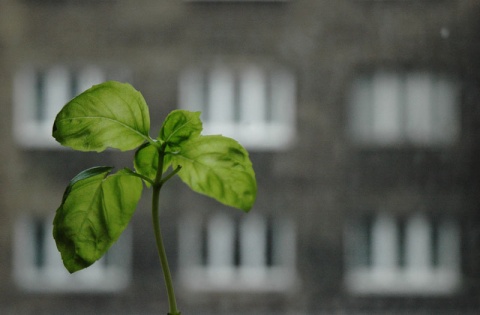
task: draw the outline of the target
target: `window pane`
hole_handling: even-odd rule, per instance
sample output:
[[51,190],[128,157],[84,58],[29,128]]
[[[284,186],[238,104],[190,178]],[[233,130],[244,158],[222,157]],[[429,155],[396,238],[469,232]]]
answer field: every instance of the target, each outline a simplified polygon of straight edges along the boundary
[[380,72],[374,77],[373,84],[374,88],[373,101],[374,106],[373,117],[373,127],[374,137],[381,143],[387,143],[397,140],[401,137],[402,117],[402,102],[401,104],[403,90],[398,77],[392,74],[384,72]]
[[248,216],[241,224],[240,240],[241,248],[241,260],[242,266],[249,267],[266,267],[266,224],[265,219],[254,214]]
[[416,214],[408,221],[406,233],[406,267],[411,271],[417,273],[424,273],[426,269],[431,268],[432,256],[431,258],[432,251],[431,228],[430,224],[423,215]]
[[360,75],[354,82],[350,98],[350,130],[352,138],[358,141],[363,142],[367,140],[371,140],[373,136],[372,130],[374,101],[373,96],[373,77],[366,75]]
[[209,91],[209,95],[210,121],[213,123],[220,123],[224,124],[233,123],[234,117],[234,100],[235,102],[234,80],[233,73],[228,69],[224,67],[217,67],[210,72]]
[[46,107],[45,122],[49,127],[53,126],[54,119],[57,114],[61,109],[71,98],[69,85],[70,81],[70,74],[66,67],[58,66],[51,69],[46,73],[45,84],[44,86],[45,90],[45,97]]
[[192,68],[185,71],[181,74],[179,82],[179,88],[181,92],[179,95],[179,101],[181,108],[192,111],[202,111],[202,120],[208,120],[208,109],[205,103],[206,101],[206,95],[203,82],[204,82],[204,78],[203,74],[201,70],[196,68]]
[[208,264],[213,268],[218,268],[233,267],[233,262],[234,252],[233,248],[234,242],[234,222],[228,216],[217,214],[209,221],[208,236]]
[[458,140],[460,127],[460,123],[458,101],[458,89],[455,83],[444,75],[438,77],[433,83],[433,88],[435,92],[432,103],[435,104],[433,115],[434,113],[433,126],[434,134],[433,136],[436,143],[445,144],[450,144]]
[[266,123],[266,80],[264,72],[254,67],[248,67],[241,72],[240,81],[240,98],[241,122],[247,126],[252,125],[254,126],[259,123]]
[[405,91],[406,101],[406,135],[407,139],[413,142],[417,142],[422,144],[431,142],[434,130],[433,129],[433,115],[432,76],[421,72],[413,73],[406,76],[406,87]]

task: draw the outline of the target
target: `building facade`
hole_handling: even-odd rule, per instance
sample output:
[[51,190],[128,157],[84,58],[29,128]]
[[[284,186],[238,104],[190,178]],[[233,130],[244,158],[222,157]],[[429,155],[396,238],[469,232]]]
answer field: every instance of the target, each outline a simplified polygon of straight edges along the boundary
[[150,1],[7,0],[0,2],[0,109],[2,138],[0,188],[0,314],[154,314],[167,311],[167,301],[150,222],[149,193],[145,193],[129,228],[105,258],[86,270],[71,276],[64,270],[51,236],[52,219],[68,181],[85,168],[98,165],[132,167],[132,154],[108,150],[102,153],[79,153],[63,148],[50,137],[53,119],[65,102],[85,89],[106,79],[129,82],[144,95],[151,112],[152,136],[158,131],[165,116],[176,107],[202,111],[205,133],[221,133],[235,138],[249,150],[259,186],[257,203],[248,215],[191,192],[178,179],[168,183],[162,193],[161,222],[181,310],[185,314],[476,314],[480,311],[480,199],[479,195],[480,123],[479,4],[475,1],[316,0],[266,1]]

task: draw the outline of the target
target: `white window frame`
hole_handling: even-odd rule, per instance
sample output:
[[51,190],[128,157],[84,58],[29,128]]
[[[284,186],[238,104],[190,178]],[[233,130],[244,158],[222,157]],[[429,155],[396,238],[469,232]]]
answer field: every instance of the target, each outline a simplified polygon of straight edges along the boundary
[[293,74],[286,69],[276,68],[264,68],[253,65],[229,66],[222,64],[217,64],[208,69],[204,67],[191,67],[181,73],[179,81],[179,108],[195,111],[202,111],[204,134],[221,134],[238,140],[241,144],[250,149],[265,150],[283,149],[291,145],[295,137],[296,129],[296,86]]
[[[205,222],[199,217],[192,215],[185,217],[181,220],[181,232],[179,236],[179,260],[180,264],[179,277],[182,285],[189,290],[207,292],[251,291],[282,292],[293,289],[297,282],[295,267],[296,263],[296,246],[295,231],[292,221],[285,219],[277,219],[272,226],[271,264],[267,264],[266,258],[267,242],[267,219],[261,215],[251,213],[238,222],[238,236],[235,235],[236,219],[224,213],[216,213]],[[237,266],[234,261],[235,249],[234,241],[237,236],[240,259]],[[202,248],[206,248],[206,261],[202,263]],[[207,235],[202,236],[204,227]]]
[[[368,232],[366,227],[358,225],[358,222],[352,222],[347,227],[345,237],[346,270],[345,283],[348,290],[356,294],[399,295],[439,295],[452,294],[458,291],[461,285],[460,240],[460,231],[457,223],[453,220],[443,219],[439,221],[436,240],[432,239],[432,220],[423,214],[418,213],[408,218],[405,222],[403,241],[404,251],[404,264],[399,264],[400,246],[399,240],[400,234],[397,219],[391,215],[384,213],[376,215],[372,222],[370,241],[365,237]],[[366,256],[367,247],[370,247],[370,263],[363,262],[359,264],[358,255]],[[432,264],[433,250],[437,250],[437,264]]]
[[[13,92],[13,127],[15,141],[22,147],[31,148],[61,148],[52,136],[52,128],[56,115],[65,104],[71,99],[88,88],[105,80],[105,73],[100,68],[93,66],[89,66],[82,68],[77,71],[73,71],[64,65],[55,65],[51,67],[43,70],[32,66],[24,66],[15,73]],[[71,87],[75,82],[75,88]]]
[[349,132],[352,139],[356,142],[362,144],[386,145],[407,144],[437,146],[451,145],[459,138],[460,132],[459,95],[458,87],[455,79],[443,74],[433,73],[425,71],[399,72],[380,70],[375,72],[360,75],[354,80],[349,101]]
[[[52,235],[52,227],[53,218],[36,218],[32,216],[23,216],[18,219],[14,227],[13,260],[13,273],[16,284],[22,289],[27,291],[52,293],[59,292],[81,293],[86,292],[116,292],[124,289],[129,285],[131,276],[132,244],[132,230],[127,228],[116,243],[109,250],[105,256],[86,269],[70,274],[64,266]],[[36,261],[36,251],[40,251],[43,258],[40,267]],[[40,245],[36,233],[41,233],[41,248],[36,247]],[[41,224],[41,229],[36,232],[36,225]]]

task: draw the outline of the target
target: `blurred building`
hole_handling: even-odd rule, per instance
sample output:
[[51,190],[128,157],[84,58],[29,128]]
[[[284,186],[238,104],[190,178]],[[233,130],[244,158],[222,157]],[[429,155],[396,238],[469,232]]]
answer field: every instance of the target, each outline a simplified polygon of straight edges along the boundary
[[221,133],[236,138],[251,152],[259,187],[258,201],[250,214],[243,214],[192,192],[178,180],[170,181],[162,193],[161,223],[174,276],[180,309],[185,314],[475,314],[480,311],[480,106],[480,43],[479,4],[476,0],[452,1],[337,0],[241,1],[3,0],[0,4],[0,130],[2,135],[0,177],[0,314],[156,314],[167,311],[167,300],[151,229],[148,191],[145,195],[126,234],[103,259],[90,268],[72,276],[64,270],[51,236],[51,222],[68,181],[83,169],[100,164],[131,168],[132,154],[110,150],[103,153],[79,153],[60,147],[50,136],[54,116],[67,100],[94,84],[110,79],[130,82],[143,93],[150,108],[153,136],[169,111],[178,108],[201,110],[206,133]]

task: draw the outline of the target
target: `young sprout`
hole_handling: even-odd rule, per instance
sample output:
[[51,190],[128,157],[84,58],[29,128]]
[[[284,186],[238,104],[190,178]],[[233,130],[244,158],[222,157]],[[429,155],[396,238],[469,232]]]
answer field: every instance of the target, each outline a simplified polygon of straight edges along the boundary
[[83,171],[73,178],[66,189],[54,219],[53,235],[65,267],[71,273],[86,268],[102,257],[117,240],[129,223],[140,199],[144,186],[152,188],[152,222],[157,247],[168,295],[169,315],[179,315],[172,281],[159,224],[159,197],[162,186],[171,178],[176,175],[193,190],[215,199],[224,204],[248,212],[255,202],[257,190],[255,174],[247,151],[235,140],[219,135],[201,135],[202,125],[200,113],[174,109],[166,118],[156,139],[150,136],[150,117],[148,107],[141,93],[128,84],[109,80],[85,91],[66,104],[57,115],[53,127],[53,137],[61,144],[75,150],[101,152],[108,148],[124,151],[135,150],[134,170],[126,168],[112,174],[113,167],[105,166],[94,167]]

